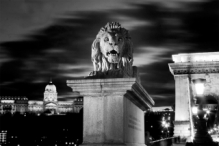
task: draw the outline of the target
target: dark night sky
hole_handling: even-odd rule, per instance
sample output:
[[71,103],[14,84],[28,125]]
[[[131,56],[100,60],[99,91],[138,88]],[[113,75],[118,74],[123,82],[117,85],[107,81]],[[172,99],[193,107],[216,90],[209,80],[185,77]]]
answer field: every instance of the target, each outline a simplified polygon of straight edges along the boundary
[[66,80],[81,78],[88,75],[93,70],[91,59],[91,45],[101,27],[108,22],[117,21],[130,32],[134,46],[134,65],[138,66],[142,81],[144,87],[155,101],[157,106],[174,104],[174,79],[169,70],[168,63],[172,63],[171,55],[182,53],[211,52],[219,51],[219,0],[157,0],[131,1],[115,0],[111,1],[95,0],[86,1],[68,0],[36,0],[18,0],[14,1],[8,0],[0,0],[0,96],[26,96],[30,99],[43,99],[43,93],[45,88],[51,77],[57,89],[59,100],[71,100],[73,93],[70,88],[66,86]]

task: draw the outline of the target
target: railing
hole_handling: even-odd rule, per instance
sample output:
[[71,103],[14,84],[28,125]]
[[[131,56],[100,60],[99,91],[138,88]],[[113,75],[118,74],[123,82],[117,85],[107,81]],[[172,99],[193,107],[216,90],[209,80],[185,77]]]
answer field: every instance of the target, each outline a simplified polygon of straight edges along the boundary
[[[170,137],[166,138],[163,139],[157,140],[150,142],[150,144],[146,144],[146,146],[177,146],[175,145],[179,146],[183,145],[184,146],[193,146],[193,144],[188,142],[188,143],[186,142],[182,143],[180,142],[180,138],[178,137]],[[217,145],[219,146],[219,142],[216,142],[215,140],[215,146]]]
[[175,143],[179,143],[180,141],[179,137],[170,137],[166,138],[158,140],[153,141],[149,144],[146,146],[172,146],[174,142]]

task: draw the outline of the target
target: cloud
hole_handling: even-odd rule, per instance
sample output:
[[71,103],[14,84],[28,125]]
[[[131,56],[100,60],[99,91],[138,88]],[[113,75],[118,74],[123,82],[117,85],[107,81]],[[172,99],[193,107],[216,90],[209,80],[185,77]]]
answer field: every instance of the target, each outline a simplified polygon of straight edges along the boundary
[[[66,85],[66,81],[87,75],[92,70],[91,53],[91,45],[101,27],[105,26],[106,22],[119,21],[123,27],[129,30],[134,44],[134,65],[138,66],[141,77],[142,84],[148,92],[156,101],[159,106],[162,102],[172,104],[174,95],[174,79],[169,70],[168,63],[172,62],[171,58],[171,54],[198,52],[218,51],[219,46],[218,42],[219,38],[217,5],[219,1],[190,2],[178,1],[171,5],[171,1],[166,2],[160,1],[154,2],[149,0],[143,3],[140,2],[128,4],[121,1],[118,3],[115,1],[95,1],[101,3],[96,5],[79,1],[73,5],[71,4],[77,1],[56,1],[52,2],[48,1],[42,1],[34,3],[18,4],[18,9],[8,9],[2,18],[10,17],[3,23],[5,30],[1,31],[0,38],[6,36],[0,45],[1,49],[0,72],[1,94],[25,95],[32,99],[42,98],[45,87],[51,77],[57,87],[60,98],[64,98],[72,93],[72,90]],[[104,2],[110,5],[105,7]],[[11,14],[15,15],[10,19]],[[19,13],[14,13],[21,9]],[[12,24],[7,26],[8,22]],[[19,19],[12,19],[15,17]]]
[[123,27],[130,31],[131,30],[138,28],[138,27],[147,26],[153,25],[154,24],[149,21],[145,20],[137,19],[134,17],[132,17],[124,15],[116,15],[112,17],[114,18],[112,19],[114,19],[121,23],[122,24],[122,28]]
[[0,51],[0,68],[1,66],[1,65],[7,62],[9,62],[13,60],[13,58],[11,58],[8,54],[8,53],[5,49],[1,48]]
[[[88,11],[106,11],[116,7],[121,9],[125,8],[125,4],[119,3],[115,1],[101,1],[95,0],[89,1],[65,0],[65,2],[61,1],[62,0],[50,1],[39,0],[35,1],[17,0],[15,1],[1,0],[0,11],[0,16],[1,20],[0,27],[0,42],[7,41],[20,40],[25,35],[29,34],[29,32],[37,30],[48,26],[53,24],[55,18],[62,18],[68,16],[65,14],[69,12]],[[71,16],[71,18],[75,18],[79,16]]]
[[77,92],[71,92],[73,93],[69,93],[61,95],[58,94],[57,98],[58,96],[58,101],[73,101],[77,98],[82,96]]
[[141,53],[136,54],[134,57],[134,65],[137,66],[148,65],[153,63],[158,62],[164,61],[168,59],[169,61],[169,58],[159,57],[160,56],[163,54],[169,54],[170,51],[171,53],[171,49],[166,48],[156,47],[149,46],[147,47],[141,47],[137,48]]
[[64,73],[61,74],[61,76],[72,78],[79,77],[88,76],[88,75],[93,69],[94,68],[90,65],[86,64],[75,64],[77,65],[73,64],[59,64],[59,70]]

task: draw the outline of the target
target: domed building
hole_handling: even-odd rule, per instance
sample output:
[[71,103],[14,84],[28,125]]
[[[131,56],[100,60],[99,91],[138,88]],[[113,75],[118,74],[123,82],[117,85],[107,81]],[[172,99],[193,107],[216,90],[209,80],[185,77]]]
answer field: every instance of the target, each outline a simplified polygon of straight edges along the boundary
[[18,112],[22,114],[24,114],[27,112],[34,113],[38,115],[42,113],[49,115],[52,114],[58,114],[75,113],[79,113],[83,106],[83,98],[76,95],[72,95],[72,100],[70,101],[58,101],[58,94],[56,88],[56,86],[50,80],[49,84],[46,85],[45,90],[43,94],[44,95],[43,100],[27,100],[29,99],[25,97],[7,96],[0,96],[0,114],[10,113],[13,114],[16,112]]
[[72,97],[76,100],[68,101],[58,101],[58,95],[56,87],[52,82],[51,80],[49,83],[50,84],[47,84],[45,88],[43,101],[40,101],[30,100],[28,103],[29,112],[33,112],[38,114],[42,113],[53,114],[65,114],[69,112],[74,113],[79,113],[83,106],[83,103],[79,104],[78,103],[79,99],[80,101],[84,100],[80,97]]
[[57,112],[57,108],[58,104],[57,99],[57,94],[56,87],[52,82],[51,80],[50,83],[46,86],[44,94],[44,100],[43,102],[44,106],[44,110],[50,110],[54,112]]

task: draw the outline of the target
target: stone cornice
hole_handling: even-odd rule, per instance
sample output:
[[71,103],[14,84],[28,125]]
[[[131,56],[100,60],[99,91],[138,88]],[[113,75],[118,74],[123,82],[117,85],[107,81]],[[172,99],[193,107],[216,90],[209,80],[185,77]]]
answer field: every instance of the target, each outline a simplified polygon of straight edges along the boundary
[[112,95],[120,94],[126,92],[127,89],[131,89],[132,83],[136,82],[135,81],[135,78],[115,78],[113,79],[90,79],[72,80],[67,80],[67,86],[71,87],[74,90],[72,91],[80,92],[80,95],[85,96],[106,96],[109,94],[114,94]]
[[145,99],[143,100],[148,100],[149,103],[152,103],[153,106],[155,103],[148,93],[147,92],[142,86],[139,82],[136,82],[132,87],[132,91],[136,93],[135,94],[143,97]]
[[172,55],[172,58],[175,63],[179,63],[192,62],[208,62],[219,61],[219,52],[208,52],[206,53],[194,53],[182,54]]
[[213,61],[215,62],[193,62],[177,63],[168,63],[170,72],[174,75],[181,74],[195,74],[212,73],[219,73],[219,62],[217,61]]
[[150,96],[145,90],[138,82],[139,81],[135,78],[114,78],[112,79],[90,79],[72,80],[68,80],[67,82],[67,86],[71,87],[74,91],[79,91],[81,95],[86,97],[87,96],[97,97],[114,96],[123,96],[123,95],[131,100],[135,104],[140,108],[145,111],[147,108],[151,108],[154,103],[153,99]]

